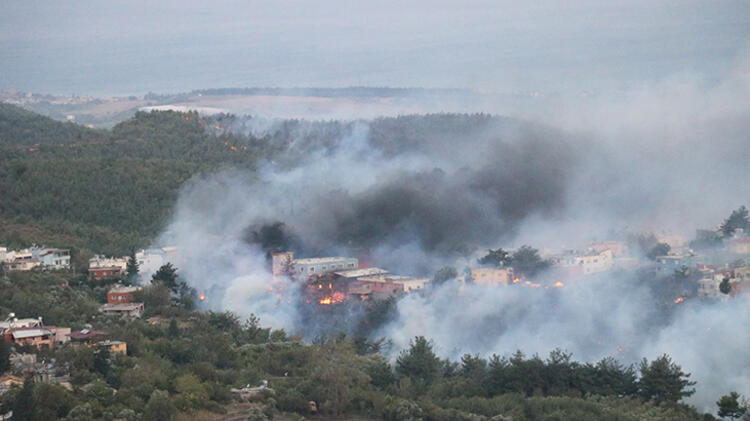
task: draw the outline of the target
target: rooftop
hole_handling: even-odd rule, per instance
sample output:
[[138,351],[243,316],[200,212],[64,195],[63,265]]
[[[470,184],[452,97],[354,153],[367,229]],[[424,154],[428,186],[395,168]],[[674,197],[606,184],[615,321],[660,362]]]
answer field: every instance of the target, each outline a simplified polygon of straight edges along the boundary
[[12,336],[16,339],[20,339],[36,337],[46,335],[51,335],[52,333],[51,331],[46,329],[28,328],[22,329],[17,329],[12,332]]
[[115,286],[109,290],[109,293],[128,293],[138,291],[142,289],[142,287],[136,286],[128,286],[118,285],[120,286]]
[[337,262],[347,260],[355,260],[354,258],[346,257],[322,257],[320,258],[314,258],[294,259],[293,263],[298,264],[319,264]]
[[83,329],[83,330],[70,333],[71,340],[83,340],[97,337],[102,336],[106,336],[107,332],[95,330]]
[[336,275],[348,278],[355,278],[373,276],[380,275],[384,275],[388,273],[388,271],[380,268],[372,267],[374,268],[367,268],[354,270],[340,271],[334,272]]
[[136,310],[143,307],[143,303],[119,303],[117,304],[103,304],[100,308],[100,310],[105,311],[129,311]]

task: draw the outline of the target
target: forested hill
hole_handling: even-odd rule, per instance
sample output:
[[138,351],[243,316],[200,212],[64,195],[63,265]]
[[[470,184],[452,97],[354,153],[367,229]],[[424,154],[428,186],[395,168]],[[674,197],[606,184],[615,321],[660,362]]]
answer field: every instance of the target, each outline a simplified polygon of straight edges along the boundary
[[47,144],[69,144],[77,142],[87,142],[92,141],[102,136],[102,132],[69,122],[63,123],[10,104],[0,103],[0,145],[20,145],[27,146]]
[[[307,158],[311,150],[339,147],[354,129],[355,122],[287,120],[276,122],[260,134],[242,128],[252,119],[228,115],[204,117],[197,114],[168,111],[140,112],[109,130],[94,130],[72,123],[61,123],[11,105],[0,103],[0,244],[17,248],[34,243],[121,255],[133,247],[145,247],[167,222],[181,185],[197,173],[228,167],[252,170],[259,159],[272,159],[278,165],[293,166]],[[508,119],[480,114],[436,114],[382,118],[369,122],[369,139],[372,145],[389,155],[427,146],[439,147],[463,136],[474,136],[490,127],[507,127],[517,124]]]
[[230,135],[210,135],[205,129],[207,122],[194,113],[157,112],[141,113],[108,131],[95,131],[70,123],[62,123],[4,104],[0,110],[0,181],[0,244],[17,247],[33,243],[82,248],[112,254],[121,254],[131,247],[145,246],[163,225],[176,198],[179,186],[196,173],[224,165],[251,167],[257,156],[255,149],[231,149],[241,140]]

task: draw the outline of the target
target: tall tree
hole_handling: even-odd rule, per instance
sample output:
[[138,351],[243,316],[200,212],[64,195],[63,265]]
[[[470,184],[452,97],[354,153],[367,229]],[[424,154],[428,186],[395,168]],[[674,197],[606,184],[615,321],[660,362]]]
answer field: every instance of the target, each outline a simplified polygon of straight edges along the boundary
[[746,233],[750,228],[750,216],[747,208],[744,205],[733,211],[720,227],[720,231],[724,234],[725,237],[731,236],[737,229],[743,229]]
[[131,252],[127,261],[126,270],[128,278],[133,279],[138,276],[139,270],[139,265],[137,260],[136,255],[135,249],[131,249]]
[[34,420],[36,416],[36,400],[35,393],[36,387],[35,383],[31,377],[27,377],[21,391],[17,396],[13,408],[13,420]]
[[422,336],[417,336],[411,343],[410,349],[402,351],[396,361],[396,372],[401,376],[409,377],[424,386],[429,386],[437,380],[440,374],[441,362],[434,352],[432,343]]
[[683,372],[680,366],[673,362],[667,353],[649,363],[645,358],[641,361],[640,368],[641,377],[638,384],[641,397],[645,400],[650,400],[659,403],[668,402],[677,403],[684,397],[692,396],[696,389],[688,389],[697,383],[689,380],[690,374]]
[[729,277],[724,277],[721,282],[719,286],[719,289],[721,293],[725,294],[729,294],[731,290],[731,286]]
[[748,409],[748,406],[737,392],[733,391],[728,395],[722,396],[716,403],[718,407],[718,411],[717,413],[719,417],[728,417],[733,420],[742,416],[743,416]]
[[4,373],[10,369],[10,363],[9,359],[11,351],[11,346],[9,342],[5,340],[3,336],[0,336],[0,374]]
[[511,254],[501,248],[499,248],[494,250],[493,249],[489,249],[487,254],[478,260],[478,264],[486,265],[494,267],[503,267],[509,265],[511,261]]
[[455,268],[450,266],[446,266],[437,270],[433,277],[432,284],[435,285],[440,285],[448,281],[457,278],[458,274]]
[[154,390],[151,394],[148,402],[145,407],[142,420],[147,421],[169,421],[173,419],[177,411],[176,407],[170,398],[168,392],[161,390]]
[[167,263],[159,268],[157,272],[152,276],[152,282],[154,283],[159,282],[172,291],[177,292],[179,286],[177,280],[177,270],[171,263]]
[[538,250],[527,245],[523,245],[512,254],[510,263],[515,271],[526,276],[534,276],[534,275],[550,266],[550,262],[543,259],[539,254]]

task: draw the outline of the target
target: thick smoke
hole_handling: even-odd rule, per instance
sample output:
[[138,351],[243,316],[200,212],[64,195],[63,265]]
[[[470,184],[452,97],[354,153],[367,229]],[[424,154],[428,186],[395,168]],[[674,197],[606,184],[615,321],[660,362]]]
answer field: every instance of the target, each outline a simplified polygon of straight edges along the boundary
[[[207,294],[209,305],[243,314],[257,313],[265,324],[298,332],[307,327],[292,284],[271,285],[266,252],[289,245],[301,256],[350,255],[400,274],[429,275],[440,266],[451,265],[462,268],[473,263],[477,252],[488,247],[510,247],[528,243],[538,247],[574,246],[593,239],[606,239],[617,231],[661,230],[690,235],[697,228],[713,226],[750,197],[747,136],[750,131],[750,64],[740,59],[737,70],[718,85],[683,76],[619,96],[562,104],[553,117],[534,117],[550,126],[487,116],[426,116],[342,123],[323,143],[292,137],[282,145],[272,145],[279,152],[255,173],[224,171],[195,178],[183,188],[173,220],[159,241],[180,247],[184,258],[179,269],[192,285]],[[693,402],[707,408],[721,395],[735,388],[750,394],[750,370],[744,360],[750,337],[740,323],[747,318],[750,304],[745,298],[724,302],[687,301],[677,306],[654,293],[653,287],[630,272],[615,272],[560,288],[461,286],[449,283],[424,296],[410,294],[397,303],[397,317],[376,333],[394,340],[395,350],[403,349],[416,334],[432,338],[440,355],[453,358],[463,353],[508,354],[516,350],[544,354],[559,346],[585,361],[615,355],[627,363],[668,353],[699,382]]]

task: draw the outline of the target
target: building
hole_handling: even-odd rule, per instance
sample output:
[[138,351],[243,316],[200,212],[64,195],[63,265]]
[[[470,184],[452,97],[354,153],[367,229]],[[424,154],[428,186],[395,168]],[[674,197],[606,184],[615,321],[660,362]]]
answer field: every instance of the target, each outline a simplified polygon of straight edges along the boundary
[[283,252],[272,254],[272,271],[274,276],[281,276],[288,275],[294,278],[301,279],[305,279],[310,277],[343,270],[353,270],[358,269],[359,262],[357,258],[337,257],[307,258],[303,259],[294,259],[293,252]]
[[625,256],[627,253],[627,249],[626,245],[622,242],[618,241],[602,241],[604,242],[591,243],[584,247],[588,250],[591,250],[600,253],[606,250],[612,251],[613,257],[617,258]]
[[144,303],[131,303],[109,304],[110,303],[101,305],[99,311],[107,315],[112,315],[124,317],[128,317],[135,318],[139,317],[143,314],[144,308]]
[[132,301],[132,294],[137,291],[141,291],[142,287],[134,286],[124,286],[119,284],[108,291],[107,298],[108,304],[129,303]]
[[108,267],[97,267],[95,268],[89,267],[88,272],[90,278],[97,279],[101,279],[111,277],[117,277],[121,276],[124,272],[120,267],[116,266],[112,266]]
[[464,278],[464,282],[470,280],[476,284],[499,285],[507,285],[513,280],[513,273],[512,268],[477,268],[475,269],[471,269],[470,274],[470,279]]
[[384,269],[374,267],[372,268],[357,269],[351,270],[337,271],[332,274],[337,278],[347,281],[354,281],[360,278],[365,277],[383,277],[388,274],[388,271]]
[[39,259],[34,257],[29,249],[23,250],[6,252],[6,263],[9,271],[28,271],[34,268],[41,266]]
[[728,248],[731,253],[740,254],[750,254],[750,237],[746,236],[740,236],[733,238],[729,239],[726,243]]
[[163,250],[159,248],[152,248],[138,251],[135,256],[138,263],[139,274],[146,276],[149,276],[156,272],[162,266],[167,263],[165,254]]
[[407,293],[420,291],[425,289],[426,285],[431,281],[429,278],[414,278],[406,276],[391,275],[387,277],[395,283],[403,285],[403,291]]
[[692,266],[693,255],[667,255],[665,256],[656,256],[656,263],[661,266],[667,268],[673,268],[677,269],[683,266]]
[[4,331],[3,336],[7,341],[23,345],[30,345],[41,348],[45,346],[51,348],[57,345],[61,345],[68,342],[71,329],[67,327],[47,326],[37,325],[32,327],[28,327],[12,328]]
[[41,266],[47,269],[64,270],[70,269],[70,265],[71,259],[70,250],[66,249],[48,248],[32,248],[32,253],[35,258],[39,259]]
[[362,276],[350,281],[348,285],[348,291],[349,295],[367,296],[375,298],[383,298],[404,292],[404,285],[386,277],[380,276]]
[[10,313],[8,317],[5,321],[0,322],[0,333],[4,332],[11,329],[17,328],[40,327],[42,324],[42,318],[31,318],[19,319],[15,317],[15,313]]
[[103,349],[107,349],[111,355],[117,354],[127,355],[127,346],[126,342],[120,341],[104,340],[106,341],[101,341],[96,344],[98,348]]
[[82,329],[82,330],[73,332],[69,335],[71,342],[79,344],[89,344],[103,340],[108,334],[104,331],[93,330],[89,329]]
[[604,272],[611,270],[614,265],[614,254],[612,250],[606,249],[599,251],[594,249],[590,249],[585,251],[567,251],[551,257],[553,268],[558,275],[567,278]]
[[16,344],[34,346],[39,349],[45,347],[50,348],[54,348],[54,333],[49,329],[37,327],[30,328],[23,328],[13,329],[5,333],[5,339]]

